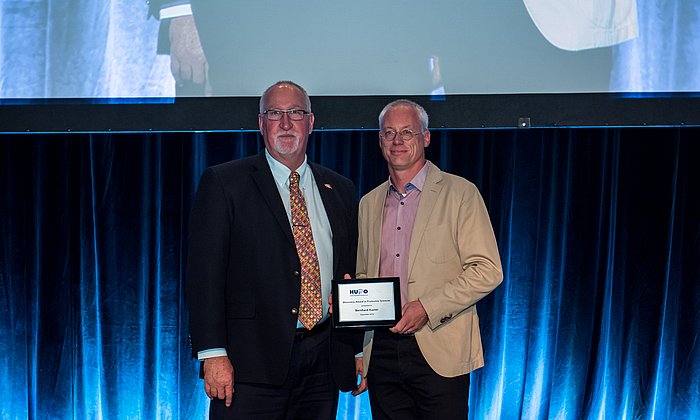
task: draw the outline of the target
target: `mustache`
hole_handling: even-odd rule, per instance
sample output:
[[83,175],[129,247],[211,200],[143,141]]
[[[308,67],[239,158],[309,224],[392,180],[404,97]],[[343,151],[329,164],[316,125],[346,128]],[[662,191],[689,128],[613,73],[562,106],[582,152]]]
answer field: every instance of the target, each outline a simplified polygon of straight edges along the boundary
[[287,137],[292,137],[297,141],[299,141],[301,137],[298,133],[293,133],[289,132],[291,133],[281,133],[274,136],[274,139],[277,140]]

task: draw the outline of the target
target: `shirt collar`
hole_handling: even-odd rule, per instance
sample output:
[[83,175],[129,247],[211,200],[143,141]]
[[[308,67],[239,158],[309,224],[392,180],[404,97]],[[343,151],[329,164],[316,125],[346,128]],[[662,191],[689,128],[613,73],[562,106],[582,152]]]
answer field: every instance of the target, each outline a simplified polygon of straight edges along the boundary
[[[424,188],[425,182],[427,177],[428,165],[427,159],[426,162],[422,168],[406,186],[406,190],[407,194],[411,189],[417,189],[420,193]],[[395,191],[398,193],[398,190],[393,183],[390,176],[389,178],[388,183],[388,192]]]
[[[289,185],[289,178],[291,171],[289,168],[272,157],[269,153],[267,149],[265,149],[265,155],[274,179],[277,184],[287,186]],[[300,186],[304,181],[309,170],[309,166],[307,162],[307,158],[305,155],[304,161],[296,171],[300,176]]]

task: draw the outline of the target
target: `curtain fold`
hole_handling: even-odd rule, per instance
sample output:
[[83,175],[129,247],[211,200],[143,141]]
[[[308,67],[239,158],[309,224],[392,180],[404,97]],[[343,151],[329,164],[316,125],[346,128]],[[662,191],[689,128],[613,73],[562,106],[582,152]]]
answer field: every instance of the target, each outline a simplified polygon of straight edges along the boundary
[[[700,416],[700,355],[697,343],[700,320],[700,174],[699,128],[433,130],[428,156],[437,166],[475,182],[484,196],[498,240],[506,281],[478,305],[487,365],[472,374],[469,397],[471,418],[691,418]],[[224,133],[0,135],[0,378],[0,418],[204,418],[208,405],[189,346],[184,281],[187,247],[187,219],[199,176],[208,165],[257,153],[263,144],[257,133]],[[311,135],[308,157],[354,179],[359,197],[388,177],[375,131],[321,131]],[[343,394],[338,418],[370,418],[366,393],[360,400]]]

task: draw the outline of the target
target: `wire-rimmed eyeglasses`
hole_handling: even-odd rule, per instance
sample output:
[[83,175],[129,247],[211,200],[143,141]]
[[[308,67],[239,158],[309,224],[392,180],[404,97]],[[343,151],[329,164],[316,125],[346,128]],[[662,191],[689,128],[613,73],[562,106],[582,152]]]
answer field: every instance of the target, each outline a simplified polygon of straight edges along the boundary
[[293,109],[283,110],[273,109],[269,109],[263,112],[269,120],[273,121],[277,121],[281,120],[284,114],[287,114],[290,119],[294,121],[298,121],[302,120],[307,115],[311,113],[301,109]]
[[379,132],[379,137],[384,141],[390,142],[394,140],[398,134],[400,139],[403,141],[408,141],[414,138],[415,136],[422,135],[424,131],[415,132],[415,131],[409,129],[405,129],[398,132],[394,130],[387,130]]

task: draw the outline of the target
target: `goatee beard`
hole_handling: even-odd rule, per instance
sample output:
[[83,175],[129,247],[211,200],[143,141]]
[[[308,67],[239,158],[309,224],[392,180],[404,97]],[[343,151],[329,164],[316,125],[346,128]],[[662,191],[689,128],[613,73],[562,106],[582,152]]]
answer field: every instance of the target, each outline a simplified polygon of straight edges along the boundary
[[294,136],[294,141],[292,142],[282,141],[278,138],[274,139],[274,145],[275,149],[278,153],[282,155],[286,155],[294,153],[298,150],[300,141],[298,136]]

